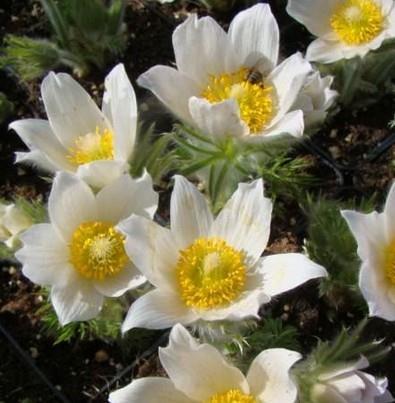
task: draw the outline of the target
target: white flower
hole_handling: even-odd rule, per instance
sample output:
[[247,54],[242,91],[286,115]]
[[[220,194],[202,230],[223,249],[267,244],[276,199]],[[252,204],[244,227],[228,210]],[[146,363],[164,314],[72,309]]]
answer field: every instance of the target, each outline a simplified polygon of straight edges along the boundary
[[388,384],[387,378],[377,378],[360,370],[369,366],[369,362],[366,358],[362,357],[359,361],[354,364],[346,365],[321,374],[312,389],[311,396],[312,400],[316,403],[388,403],[394,400],[387,388]]
[[105,92],[103,98],[102,112],[97,106],[91,97],[70,75],[62,73],[57,74],[49,73],[42,82],[41,89],[42,97],[49,121],[38,119],[27,119],[15,121],[10,124],[10,128],[15,130],[31,151],[26,153],[17,153],[16,162],[30,162],[45,170],[74,172],[92,186],[99,188],[107,184],[128,170],[128,161],[133,151],[136,136],[137,108],[134,91],[127,76],[123,64],[118,64],[105,79]]
[[395,37],[395,4],[393,0],[288,0],[287,12],[294,18],[305,26],[314,35],[319,37],[309,45],[306,55],[307,60],[324,63],[331,63],[343,59],[348,59],[358,56],[363,57],[371,50],[379,48],[385,39]]
[[33,223],[31,218],[13,203],[7,205],[0,202],[0,242],[4,242],[6,246],[12,249],[16,247],[19,241],[19,234],[23,231],[30,227]]
[[190,324],[200,319],[207,321],[226,320],[235,321],[250,317],[257,317],[260,305],[269,301],[271,297],[293,288],[313,278],[321,277],[327,274],[324,268],[314,263],[301,254],[287,253],[260,258],[269,238],[272,202],[263,196],[263,183],[260,179],[250,184],[241,184],[215,220],[206,200],[200,192],[183,177],[177,175],[170,205],[171,225],[170,230],[142,217],[132,216],[118,226],[127,235],[126,250],[131,259],[156,289],[147,293],[132,304],[122,328],[124,332],[135,327],[156,328],[168,328],[177,323]]
[[358,244],[358,254],[362,262],[359,275],[359,283],[360,289],[369,307],[369,312],[371,316],[377,316],[391,321],[395,321],[395,228],[394,224],[395,220],[395,182],[390,189],[384,209],[382,213],[373,212],[369,214],[364,214],[353,211],[342,211],[342,215],[346,220]]
[[294,54],[278,65],[279,41],[279,31],[277,23],[268,4],[258,4],[237,14],[231,23],[227,34],[210,16],[199,19],[193,14],[183,23],[177,27],[173,34],[173,44],[177,69],[161,65],[155,66],[140,76],[137,83],[150,90],[175,114],[187,123],[197,127],[205,133],[215,137],[232,136],[258,140],[270,139],[287,133],[297,137],[303,135],[303,112],[292,108],[310,70],[310,66],[300,53]]
[[229,364],[219,352],[212,346],[208,344],[200,344],[178,323],[171,331],[168,347],[159,349],[160,360],[170,379],[157,377],[142,378],[133,381],[129,385],[110,394],[109,399],[110,403],[191,403],[196,402],[219,403],[231,403],[235,402],[252,403],[295,403],[297,395],[297,388],[289,373],[290,369],[302,357],[299,353],[281,348],[269,349],[261,352],[253,361],[246,376],[237,368]]
[[304,116],[305,128],[310,129],[316,127],[326,119],[329,109],[333,104],[338,95],[337,91],[331,89],[334,77],[330,76],[321,77],[320,73],[312,69],[310,74],[307,79],[307,80],[293,106],[296,109],[302,109]]
[[127,175],[123,175],[102,189],[95,195],[87,184],[75,175],[69,173],[61,172],[56,175],[50,195],[48,208],[50,223],[34,225],[20,236],[24,246],[15,255],[23,264],[23,274],[34,283],[51,286],[51,300],[61,324],[66,324],[72,321],[91,319],[99,313],[105,296],[118,297],[129,289],[137,287],[145,281],[125,253],[124,244],[124,236],[115,228],[119,221],[134,213],[151,219],[157,207],[158,195],[152,190],[152,180],[146,172],[140,179],[135,180]]

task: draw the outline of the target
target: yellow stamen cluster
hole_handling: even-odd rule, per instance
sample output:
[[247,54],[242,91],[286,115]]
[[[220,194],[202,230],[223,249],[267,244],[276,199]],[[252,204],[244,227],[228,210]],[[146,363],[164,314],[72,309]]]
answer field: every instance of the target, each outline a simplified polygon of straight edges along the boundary
[[251,134],[256,134],[263,130],[269,124],[273,117],[275,112],[274,97],[274,91],[273,87],[263,83],[263,81],[250,80],[251,72],[249,68],[243,68],[234,73],[226,73],[219,75],[214,75],[210,76],[208,85],[200,95],[211,103],[216,103],[233,98],[238,102],[241,118],[249,127]]
[[100,130],[97,126],[95,133],[90,133],[78,137],[74,142],[74,146],[69,149],[69,154],[67,157],[70,162],[75,165],[80,165],[99,160],[110,160],[114,159],[113,133],[107,129]]
[[382,32],[384,25],[384,18],[380,6],[373,0],[345,0],[338,5],[330,19],[330,24],[333,30],[339,37],[341,41],[348,45],[358,45],[370,42]]
[[102,280],[114,276],[123,270],[128,261],[124,248],[125,237],[113,227],[112,223],[97,221],[89,221],[81,224],[74,232],[69,246],[70,252],[70,261],[74,268],[84,277],[93,280]]
[[385,274],[388,281],[389,282],[393,285],[395,285],[395,241],[385,247],[383,255],[384,259],[383,258],[384,268]]
[[195,242],[185,249],[180,252],[180,256],[176,266],[176,270],[181,297],[185,304],[190,307],[201,309],[207,309],[225,307],[232,303],[242,292],[244,288],[246,280],[246,275],[245,254],[228,245],[224,240],[216,238],[199,238]]
[[247,395],[242,392],[241,390],[237,389],[232,389],[228,391],[227,392],[213,395],[206,403],[256,403],[256,399],[251,395]]

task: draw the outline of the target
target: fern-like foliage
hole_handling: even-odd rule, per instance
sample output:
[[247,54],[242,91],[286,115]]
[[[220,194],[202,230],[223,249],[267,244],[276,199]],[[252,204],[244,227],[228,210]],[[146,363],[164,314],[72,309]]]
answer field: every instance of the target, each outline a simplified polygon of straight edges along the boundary
[[113,56],[121,53],[126,44],[123,21],[125,5],[125,0],[112,0],[108,2],[101,0],[40,0],[52,29],[53,39],[35,39],[10,35],[5,38],[5,46],[2,50],[3,54],[0,58],[0,67],[11,67],[22,79],[27,81],[41,76],[50,70],[62,65],[69,67],[78,75],[85,75],[92,67],[103,68]]
[[361,300],[358,284],[358,277],[360,262],[357,252],[357,244],[345,220],[341,215],[340,210],[345,208],[354,209],[361,211],[369,211],[373,209],[373,199],[365,200],[358,204],[354,202],[342,204],[335,201],[322,198],[315,200],[308,196],[304,209],[308,217],[307,239],[305,243],[305,247],[308,254],[311,259],[325,267],[328,271],[329,277],[320,281],[320,289],[321,295],[326,295],[335,306],[343,302],[345,297],[347,302],[355,303],[355,307],[359,308],[365,305]]

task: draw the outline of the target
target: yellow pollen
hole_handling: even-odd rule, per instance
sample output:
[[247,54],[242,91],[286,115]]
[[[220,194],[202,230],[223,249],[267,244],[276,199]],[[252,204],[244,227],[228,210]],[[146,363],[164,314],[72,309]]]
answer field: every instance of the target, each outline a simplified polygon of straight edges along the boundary
[[240,117],[248,126],[250,130],[250,134],[256,134],[265,129],[272,119],[275,112],[275,92],[273,87],[262,82],[249,80],[250,69],[243,68],[238,71],[233,73],[226,73],[218,75],[211,75],[207,86],[201,94],[202,97],[206,99],[211,103],[218,103],[232,98],[237,101],[240,109]]
[[242,292],[244,288],[246,280],[246,275],[245,254],[228,245],[224,240],[216,238],[200,238],[185,249],[180,252],[180,256],[176,267],[176,271],[181,297],[184,302],[187,306],[204,310],[219,307],[225,307],[232,303]]
[[383,255],[384,258],[383,261],[386,278],[392,285],[395,285],[395,239],[394,241],[385,247]]
[[69,246],[70,254],[70,261],[73,266],[83,277],[94,280],[103,280],[115,276],[123,270],[128,261],[124,248],[125,237],[113,227],[112,223],[97,221],[89,221],[81,224],[74,232]]
[[336,7],[330,19],[330,24],[333,30],[339,37],[341,41],[348,45],[360,45],[371,41],[382,32],[384,25],[384,18],[380,6],[373,0],[345,0]]
[[241,390],[237,389],[231,389],[225,393],[221,393],[213,395],[210,399],[209,399],[204,403],[254,403],[258,402],[256,400],[253,396],[248,394],[248,395],[244,394]]
[[69,149],[69,154],[67,158],[73,165],[80,165],[94,161],[101,160],[110,160],[114,159],[113,133],[108,129],[104,129],[101,131],[97,126],[95,133],[90,133],[78,137],[74,142],[74,146]]

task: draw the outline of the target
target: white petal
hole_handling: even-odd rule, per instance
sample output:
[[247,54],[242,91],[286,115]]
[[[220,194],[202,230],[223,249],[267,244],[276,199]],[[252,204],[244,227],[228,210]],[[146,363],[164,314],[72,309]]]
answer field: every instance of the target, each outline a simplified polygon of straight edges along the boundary
[[173,33],[173,46],[175,54],[175,58],[178,70],[184,73],[203,86],[206,83],[209,75],[215,75],[236,70],[238,66],[236,56],[234,53],[233,48],[224,30],[218,24],[215,20],[210,17],[205,17],[198,19],[197,15],[193,14],[187,18],[187,20],[178,26]]
[[294,351],[281,348],[276,348],[263,351],[255,358],[251,365],[247,375],[247,380],[250,386],[251,392],[254,396],[259,397],[260,401],[269,402],[294,403],[297,396],[297,388],[289,373],[292,366],[303,357],[302,355]]
[[193,121],[190,115],[188,105],[188,101],[191,96],[198,95],[200,92],[198,85],[190,78],[171,67],[158,65],[153,67],[138,77],[137,83],[141,86],[149,90],[167,107],[177,116],[186,122],[193,123]]
[[308,30],[316,36],[322,36],[332,31],[330,24],[330,17],[339,1],[340,0],[288,0],[287,10],[288,14],[305,26]]
[[53,173],[57,171],[58,167],[48,160],[48,159],[44,153],[38,150],[27,152],[15,152],[15,163],[21,163],[29,165],[36,169],[46,171],[50,173]]
[[231,23],[228,34],[230,37],[234,47],[238,53],[238,57],[242,60],[244,65],[248,67],[253,67],[263,56],[265,64],[262,71],[269,71],[277,64],[279,49],[279,28],[268,4],[258,4],[237,14]]
[[315,402],[326,403],[348,403],[339,393],[335,388],[329,385],[321,384],[315,384],[312,388],[312,390],[311,395]]
[[248,261],[248,265],[253,265],[261,255],[267,244],[270,232],[270,226],[272,207],[270,199],[264,197],[263,192],[263,180],[257,180],[251,183],[240,183],[237,190],[226,204],[216,219],[209,235],[217,236],[223,239],[236,249],[245,251]]
[[[306,56],[307,60],[326,64],[335,62],[344,58],[343,50],[344,46],[340,42],[332,41],[325,40],[325,38],[318,38],[311,43],[308,47],[306,51]],[[354,56],[350,56],[350,58]]]
[[94,286],[98,292],[108,297],[119,297],[127,291],[138,287],[146,282],[146,278],[135,268],[133,264],[129,263],[119,274],[113,277],[102,280],[95,281]]
[[259,310],[262,305],[267,303],[270,301],[270,297],[262,290],[262,281],[260,283],[256,285],[256,289],[246,291],[239,299],[228,307],[220,309],[215,309],[204,311],[205,310],[199,312],[200,318],[207,321],[216,321],[220,320],[233,321],[237,321],[254,318],[259,319]]
[[[304,122],[303,113],[301,110],[297,110],[285,114],[277,123],[264,131],[261,134],[253,136],[248,136],[248,140],[252,142],[272,141],[276,139],[280,140],[286,139],[287,136],[293,136],[291,137],[297,138],[302,137],[304,130]],[[290,137],[289,142],[293,139]]]
[[178,258],[178,252],[171,232],[165,228],[148,219],[134,215],[129,218],[121,222],[118,227],[127,237],[125,247],[125,249],[130,259],[144,276],[154,285],[159,288],[170,290],[174,289],[175,277],[174,271]]
[[115,145],[115,158],[121,160],[127,161],[130,157],[133,151],[136,137],[137,115],[137,106],[135,93],[127,75],[123,64],[117,64],[105,78],[105,92],[103,98],[103,111],[111,123],[114,131]]
[[83,180],[87,183],[94,188],[99,189],[108,184],[116,180],[120,176],[126,173],[128,169],[128,165],[125,161],[109,160],[98,160],[86,164],[80,165],[77,171],[77,175]]
[[384,223],[386,231],[387,240],[390,242],[395,238],[395,230],[394,226],[395,220],[395,181],[391,187],[387,196],[383,214]]
[[97,214],[96,201],[94,195],[89,186],[76,176],[65,172],[60,172],[55,177],[48,202],[48,209],[51,222],[59,232],[63,239],[68,243],[75,229],[83,222],[97,219]]
[[189,106],[190,112],[195,123],[203,133],[213,137],[215,139],[220,139],[228,136],[235,137],[241,137],[248,133],[248,127],[240,118],[240,112],[238,104],[236,100],[230,99],[223,102],[212,104],[202,98],[192,97],[189,101]]
[[85,135],[95,131],[97,127],[100,129],[107,128],[107,124],[103,115],[100,110],[89,95],[70,75],[63,73],[56,74],[51,71],[44,79],[41,86],[41,92],[50,125],[61,143],[67,148],[72,147],[77,136]]
[[347,210],[342,210],[341,212],[358,244],[358,255],[362,260],[371,259],[373,255],[377,253],[381,246],[386,244],[385,229],[385,215],[374,212],[367,214],[359,213],[355,211]]
[[51,224],[37,224],[32,227],[19,236],[24,246],[16,252],[15,257],[23,264],[22,273],[33,282],[42,285],[64,285],[68,279],[72,268],[68,262],[68,247],[56,232]]
[[150,175],[145,171],[142,178],[134,179],[128,175],[123,175],[111,183],[100,190],[96,196],[98,208],[98,215],[103,220],[115,223],[127,218],[133,213],[139,215],[144,216],[148,218],[152,218],[157,208],[158,200],[158,195],[153,189],[153,184]]
[[69,284],[63,287],[54,286],[51,290],[51,299],[54,309],[57,314],[59,321],[62,325],[75,321],[84,321],[89,320],[97,316],[101,310],[104,297],[99,293],[98,293],[91,283],[83,279],[76,274],[75,274],[73,279],[69,279]]
[[264,276],[264,289],[266,293],[271,296],[274,296],[292,289],[312,279],[328,276],[326,270],[321,266],[315,263],[302,254],[296,253],[285,253],[283,254],[273,255],[262,258],[260,262],[260,268],[261,272]]
[[270,73],[267,80],[275,87],[278,103],[278,108],[276,116],[271,123],[271,126],[276,124],[291,108],[298,96],[305,82],[308,75],[311,71],[311,65],[302,57],[301,53],[296,53],[286,59]]
[[161,378],[146,377],[134,380],[128,385],[109,394],[109,403],[156,403],[160,402],[167,403],[192,403],[192,401],[183,394],[177,390],[169,379]]
[[171,230],[180,249],[184,248],[192,243],[198,238],[207,236],[213,220],[212,214],[209,208],[208,203],[204,196],[199,192],[195,186],[182,176],[175,175],[175,183],[171,198],[170,214],[171,220]]
[[4,214],[1,220],[3,225],[7,230],[9,232],[13,235],[19,234],[22,231],[27,229],[32,226],[33,223],[31,217],[14,204],[9,204],[11,205],[6,206]]
[[149,292],[136,300],[131,306],[122,325],[122,331],[123,333],[133,328],[140,327],[148,329],[163,329],[172,327],[177,323],[181,323],[188,325],[196,320],[197,316],[181,302],[180,297],[176,294],[159,290],[155,290]]
[[381,267],[375,267],[375,262],[366,261],[368,262],[363,262],[360,269],[359,284],[360,289],[369,307],[369,315],[379,317],[389,321],[395,321],[395,304],[390,297],[390,293],[395,291],[390,289],[384,276],[384,271],[380,272]]
[[66,157],[67,151],[58,140],[52,131],[48,121],[39,119],[25,119],[12,122],[9,126],[9,128],[15,130],[26,145],[32,150],[39,150],[47,157],[50,162],[60,170],[66,170],[73,171],[74,167],[69,162]]
[[248,392],[248,386],[244,376],[237,368],[228,364],[218,350],[212,346],[207,344],[198,344],[183,326],[177,324],[171,331],[169,342],[169,346],[165,348],[160,348],[159,353],[160,360],[162,364],[176,388],[195,401],[208,401],[214,394],[223,392],[232,389],[239,388],[245,392]]

